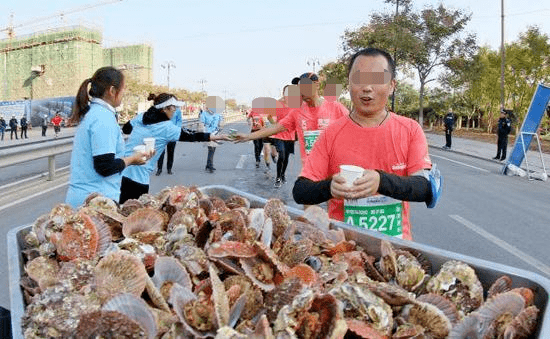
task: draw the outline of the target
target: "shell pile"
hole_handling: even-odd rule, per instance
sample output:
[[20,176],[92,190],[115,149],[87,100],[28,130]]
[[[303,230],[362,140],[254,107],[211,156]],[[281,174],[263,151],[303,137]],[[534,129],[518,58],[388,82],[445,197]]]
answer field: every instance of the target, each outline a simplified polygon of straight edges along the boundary
[[418,251],[397,248],[382,240],[378,259],[369,254],[369,248],[362,248],[340,230],[331,229],[327,213],[314,205],[293,221],[281,200],[269,199],[263,208],[252,208],[248,199],[235,195],[225,200],[204,194],[194,187],[177,186],[165,189],[155,196],[147,194],[118,206],[108,199],[96,194],[90,196],[78,211],[64,205],[57,206],[47,215],[39,217],[25,237],[25,270],[21,283],[26,305],[21,328],[25,338],[352,338],[527,338],[537,331],[539,311],[534,304],[534,291],[518,286],[507,276],[503,276],[484,291],[475,271],[465,263],[450,260],[433,273],[430,262]]

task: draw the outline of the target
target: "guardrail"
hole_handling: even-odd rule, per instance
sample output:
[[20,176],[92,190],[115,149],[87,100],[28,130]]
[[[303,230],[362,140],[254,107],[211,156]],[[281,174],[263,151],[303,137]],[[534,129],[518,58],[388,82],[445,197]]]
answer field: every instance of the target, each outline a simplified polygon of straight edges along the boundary
[[[47,180],[52,181],[55,175],[55,156],[66,153],[71,152],[73,147],[73,137],[63,139],[53,140],[49,142],[32,143],[15,147],[0,149],[0,168],[2,168],[18,164],[43,158],[48,158],[48,175]],[[197,130],[200,124],[199,119],[195,118],[196,119],[187,119],[183,121],[183,127],[188,128],[193,130]],[[238,121],[246,118],[241,114],[236,115],[231,115],[224,117],[224,123],[228,123]]]

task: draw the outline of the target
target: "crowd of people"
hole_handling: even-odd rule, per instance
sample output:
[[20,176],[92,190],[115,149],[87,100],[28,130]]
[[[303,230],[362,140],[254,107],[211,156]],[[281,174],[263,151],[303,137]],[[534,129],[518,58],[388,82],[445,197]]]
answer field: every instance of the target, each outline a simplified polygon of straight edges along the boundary
[[[207,98],[206,109],[199,115],[205,131],[190,131],[171,119],[182,104],[174,95],[167,93],[152,95],[153,105],[144,113],[137,116],[120,129],[115,118],[115,108],[120,105],[125,86],[123,74],[115,68],[105,67],[97,70],[93,77],[83,82],[78,92],[73,110],[72,118],[79,126],[74,138],[69,185],[66,202],[73,207],[81,206],[90,194],[97,192],[120,203],[148,192],[150,175],[156,168],[159,175],[163,166],[158,161],[170,141],[209,142],[205,171],[211,173],[215,171],[213,160],[217,140],[240,142],[253,141],[256,167],[261,165],[260,153],[263,149],[265,166],[269,169],[271,160],[277,164],[277,174],[274,185],[279,188],[286,180],[285,174],[289,155],[293,153],[295,140],[299,141],[302,169],[293,187],[293,195],[296,202],[306,206],[328,201],[330,217],[407,239],[412,239],[408,201],[422,201],[433,208],[441,193],[441,177],[430,161],[426,138],[420,125],[414,120],[397,115],[387,109],[387,100],[396,84],[394,61],[387,52],[372,48],[367,48],[355,54],[348,65],[350,90],[353,107],[351,113],[336,100],[339,95],[336,82],[328,81],[324,96],[320,95],[320,78],[311,71],[294,78],[283,88],[282,99],[261,98],[255,99],[248,117],[251,133],[220,134],[220,105],[216,97]],[[340,168],[344,165],[352,165],[362,169],[359,178],[348,183]],[[139,149],[146,138],[155,138],[154,150]],[[124,142],[123,133],[129,134],[128,140]],[[168,173],[172,172],[168,155]]]
[[[4,140],[5,133],[9,126],[10,134],[10,140],[14,140],[14,135],[16,140],[23,139],[29,139],[27,131],[33,128],[26,116],[23,116],[18,120],[15,115],[12,115],[10,120],[7,123],[3,116],[0,116],[0,134],[1,138],[0,140]],[[55,138],[57,138],[61,130],[61,126],[63,122],[63,119],[58,111],[54,116],[50,121],[47,114],[44,114],[41,118],[40,124],[42,129],[42,136],[46,138],[46,131],[50,123],[54,128]]]

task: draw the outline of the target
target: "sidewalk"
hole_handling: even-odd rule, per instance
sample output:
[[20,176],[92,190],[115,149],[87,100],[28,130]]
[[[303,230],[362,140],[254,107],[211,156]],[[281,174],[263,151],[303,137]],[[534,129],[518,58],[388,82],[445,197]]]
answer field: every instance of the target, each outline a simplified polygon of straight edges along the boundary
[[[42,130],[40,126],[38,126],[26,131],[27,133],[28,139],[20,139],[21,133],[20,129],[17,131],[19,139],[15,139],[15,135],[13,140],[10,139],[10,135],[11,131],[5,131],[4,140],[0,140],[0,148],[13,145],[19,145],[32,142],[51,140],[55,140],[55,135],[53,126],[49,126],[46,132],[46,137],[42,137]],[[73,136],[76,131],[77,127],[61,127],[60,133],[58,134],[58,138],[62,138],[70,136]]]
[[[491,159],[496,155],[497,150],[497,146],[496,144],[456,137],[452,136],[452,149],[448,152],[453,152],[470,156],[505,165],[505,161],[499,161]],[[428,144],[431,147],[442,149],[442,146],[445,145],[445,135],[441,134],[437,134],[430,131],[425,131]],[[538,151],[529,151],[527,154],[527,159],[529,162],[529,168],[538,171],[542,171],[542,165]],[[547,172],[550,172],[550,154],[543,153],[543,159]],[[507,151],[508,156],[511,154],[514,144],[509,144]],[[522,164],[522,168],[525,168],[525,160]]]

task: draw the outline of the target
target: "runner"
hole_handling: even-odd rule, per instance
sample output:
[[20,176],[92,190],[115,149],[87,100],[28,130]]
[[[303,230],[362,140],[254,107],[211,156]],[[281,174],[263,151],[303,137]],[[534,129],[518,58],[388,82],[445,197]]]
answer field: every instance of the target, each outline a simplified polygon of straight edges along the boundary
[[321,131],[325,129],[330,123],[340,118],[349,114],[348,110],[338,102],[325,100],[318,95],[319,79],[317,75],[313,73],[305,73],[300,76],[300,94],[304,102],[300,109],[294,109],[289,112],[285,118],[277,122],[271,127],[260,130],[247,135],[242,134],[238,134],[234,137],[237,142],[241,142],[263,138],[282,132],[286,130],[291,131],[295,130],[299,139],[302,164],[304,164],[307,157]]
[[[264,127],[264,122],[262,116],[258,112],[258,110],[251,109],[247,116],[247,120],[251,129],[251,133],[258,131]],[[256,164],[256,168],[260,168],[260,162],[261,158],[260,157],[262,151],[263,143],[263,138],[253,139],[254,148],[254,152]],[[267,162],[267,167],[269,164]]]
[[[386,234],[412,240],[412,236],[409,218],[409,205],[407,201],[425,201],[429,207],[434,207],[440,195],[440,183],[437,171],[427,172],[432,166],[428,152],[426,138],[419,124],[414,120],[391,113],[386,108],[388,98],[396,84],[395,77],[395,65],[389,53],[373,48],[369,48],[360,51],[351,58],[348,69],[350,85],[350,93],[354,108],[351,114],[331,124],[320,136],[307,160],[293,189],[294,200],[301,204],[317,204],[329,200],[329,216],[337,220],[341,220],[359,227],[378,230]],[[359,178],[351,182],[347,182],[340,168],[341,165],[354,165],[359,167]]]
[[62,120],[61,116],[60,115],[58,111],[52,119],[51,122],[54,127],[55,137],[56,138],[57,138],[59,133],[60,133],[60,128]]

